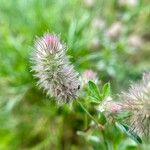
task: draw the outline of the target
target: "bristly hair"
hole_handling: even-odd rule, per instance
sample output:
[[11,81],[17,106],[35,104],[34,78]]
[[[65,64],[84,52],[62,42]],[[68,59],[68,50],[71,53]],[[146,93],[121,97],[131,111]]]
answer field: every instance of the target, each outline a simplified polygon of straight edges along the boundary
[[74,69],[73,65],[71,65],[67,55],[66,54],[66,47],[60,41],[59,37],[53,34],[47,33],[42,37],[39,38],[39,37],[35,40],[34,49],[33,53],[31,57],[32,67],[32,71],[34,71],[34,76],[38,78],[38,83],[39,87],[43,88],[46,93],[50,96],[55,97],[58,103],[61,104],[65,103],[69,103],[76,98],[80,85],[78,77],[78,74]]
[[125,111],[131,112],[132,115],[131,116],[130,120],[131,126],[135,132],[142,136],[150,137],[150,72],[148,72],[143,74],[143,78],[141,82],[136,84],[131,85],[131,86],[128,91],[121,94],[120,98],[122,101],[122,106]]

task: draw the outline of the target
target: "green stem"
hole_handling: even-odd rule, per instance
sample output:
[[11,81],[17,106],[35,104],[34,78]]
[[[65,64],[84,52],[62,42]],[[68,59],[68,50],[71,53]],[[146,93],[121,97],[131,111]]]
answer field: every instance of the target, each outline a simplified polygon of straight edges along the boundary
[[85,115],[85,129],[89,128],[88,127],[88,117],[86,113]]
[[100,124],[88,111],[82,104],[83,103],[81,103],[77,100],[78,103],[81,107],[86,113],[98,126],[99,127],[103,129],[104,128],[103,125]]
[[102,131],[103,141],[104,139],[104,144],[107,150],[108,149],[109,149],[107,141],[105,135],[104,131]]

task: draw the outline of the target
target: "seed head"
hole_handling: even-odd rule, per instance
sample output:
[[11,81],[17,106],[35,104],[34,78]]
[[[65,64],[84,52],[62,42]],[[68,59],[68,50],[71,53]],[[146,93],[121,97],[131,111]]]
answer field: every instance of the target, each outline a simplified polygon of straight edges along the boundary
[[79,89],[79,83],[78,74],[74,69],[73,65],[71,65],[67,56],[66,55],[66,49],[62,43],[60,41],[59,37],[53,34],[47,33],[42,37],[39,38],[39,37],[35,40],[34,51],[31,58],[32,62],[32,69],[35,73],[35,77],[39,78],[38,79],[38,85],[46,91],[47,95],[51,96],[56,98],[56,99],[59,104],[66,103],[70,102],[76,98],[78,89]]

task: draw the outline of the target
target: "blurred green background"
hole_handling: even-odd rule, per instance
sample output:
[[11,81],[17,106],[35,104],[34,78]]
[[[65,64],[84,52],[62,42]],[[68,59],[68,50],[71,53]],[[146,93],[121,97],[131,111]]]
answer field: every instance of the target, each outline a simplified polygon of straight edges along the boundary
[[29,60],[33,45],[36,36],[42,36],[45,32],[49,32],[58,34],[68,47],[68,54],[71,55],[70,61],[74,64],[76,69],[81,75],[85,70],[90,69],[96,72],[99,78],[100,82],[104,83],[110,81],[112,89],[112,95],[114,95],[122,90],[126,89],[131,81],[135,81],[141,78],[142,73],[150,69],[150,0],[0,0],[0,150],[86,150],[99,149],[103,150],[108,149],[112,150],[115,149],[121,150],[146,149],[150,148],[148,144],[144,146],[140,147],[130,139],[121,133],[114,127],[109,127],[105,134],[110,146],[106,148],[100,130],[91,131],[83,135],[78,135],[77,131],[84,129],[84,112],[75,102],[71,109],[66,105],[57,108],[55,101],[48,98],[45,95],[36,85],[36,79],[32,78],[31,65]]

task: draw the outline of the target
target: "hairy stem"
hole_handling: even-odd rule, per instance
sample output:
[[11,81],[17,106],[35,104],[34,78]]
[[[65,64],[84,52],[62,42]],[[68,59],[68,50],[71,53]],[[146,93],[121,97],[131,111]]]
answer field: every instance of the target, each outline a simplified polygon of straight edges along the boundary
[[83,103],[80,103],[77,99],[77,101],[80,106],[86,113],[97,125],[97,126],[103,130],[104,128],[104,126],[99,123],[88,111],[82,104]]

